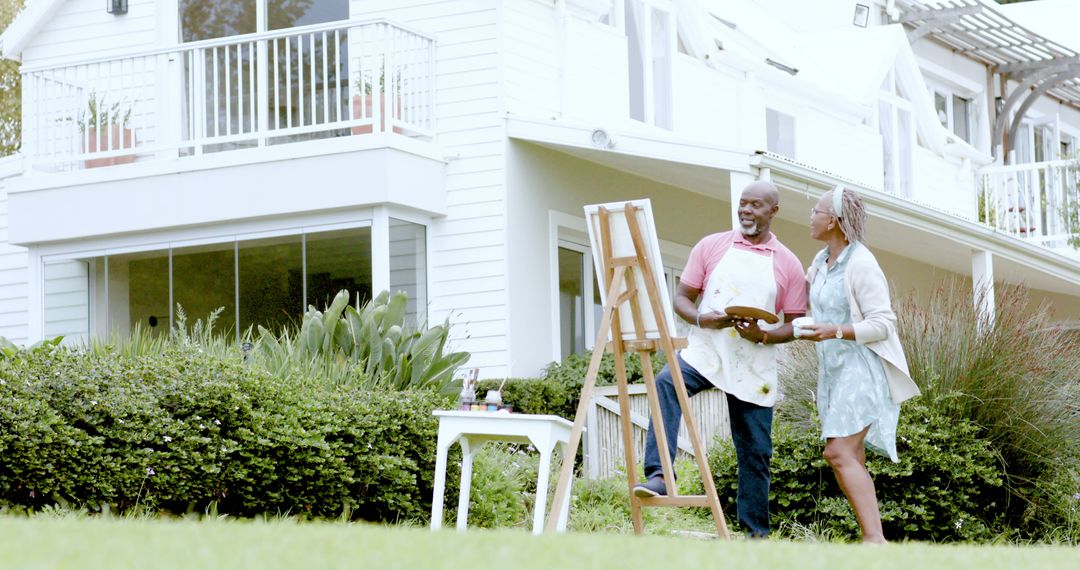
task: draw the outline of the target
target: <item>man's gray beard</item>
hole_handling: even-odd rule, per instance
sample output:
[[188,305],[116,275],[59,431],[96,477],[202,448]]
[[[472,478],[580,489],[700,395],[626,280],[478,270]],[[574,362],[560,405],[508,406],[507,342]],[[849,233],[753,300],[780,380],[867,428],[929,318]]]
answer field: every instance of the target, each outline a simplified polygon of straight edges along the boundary
[[759,226],[755,222],[755,224],[748,228],[740,225],[740,230],[743,235],[752,237],[756,236],[760,234]]

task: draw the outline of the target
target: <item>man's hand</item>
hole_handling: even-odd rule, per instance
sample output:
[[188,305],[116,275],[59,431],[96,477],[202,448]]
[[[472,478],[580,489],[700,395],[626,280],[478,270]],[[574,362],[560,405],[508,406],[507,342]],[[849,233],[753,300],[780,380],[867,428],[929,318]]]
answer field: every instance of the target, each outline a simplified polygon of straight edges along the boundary
[[765,337],[765,333],[759,327],[756,320],[752,319],[737,319],[736,324],[736,329],[740,336],[744,339],[754,343],[758,343],[763,341]]
[[740,319],[720,311],[712,311],[708,312],[700,312],[697,321],[702,329],[713,329],[718,330],[734,326],[738,323]]

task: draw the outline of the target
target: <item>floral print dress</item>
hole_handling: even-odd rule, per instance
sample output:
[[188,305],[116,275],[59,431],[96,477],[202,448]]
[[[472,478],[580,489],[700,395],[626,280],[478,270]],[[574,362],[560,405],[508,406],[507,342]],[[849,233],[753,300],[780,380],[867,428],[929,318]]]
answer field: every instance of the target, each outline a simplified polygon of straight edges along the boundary
[[[819,374],[817,400],[818,412],[822,427],[822,439],[854,435],[870,425],[865,441],[866,446],[889,457],[894,462],[898,461],[896,449],[896,432],[900,407],[892,401],[881,359],[866,346],[850,340],[831,339],[816,343],[816,348],[819,361]],[[808,295],[815,323],[840,324],[852,322],[845,280],[845,267],[853,249],[862,246],[856,242],[845,248],[831,268],[827,267],[828,248],[818,254],[813,262],[818,268]]]

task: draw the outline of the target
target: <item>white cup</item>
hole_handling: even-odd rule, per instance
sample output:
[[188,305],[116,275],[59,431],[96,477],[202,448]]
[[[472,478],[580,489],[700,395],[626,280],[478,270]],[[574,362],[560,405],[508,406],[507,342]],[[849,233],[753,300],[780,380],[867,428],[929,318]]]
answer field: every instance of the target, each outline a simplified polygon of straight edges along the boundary
[[810,331],[803,327],[807,325],[815,324],[813,318],[804,316],[797,318],[792,321],[793,327],[793,335],[797,338],[807,335]]

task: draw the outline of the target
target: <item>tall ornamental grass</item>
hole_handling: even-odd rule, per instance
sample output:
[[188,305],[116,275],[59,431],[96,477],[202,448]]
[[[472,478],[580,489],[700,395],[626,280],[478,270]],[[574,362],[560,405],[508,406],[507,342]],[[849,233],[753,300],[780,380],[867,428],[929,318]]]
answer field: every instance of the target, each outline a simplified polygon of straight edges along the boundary
[[[996,312],[992,321],[976,311],[970,287],[956,280],[947,280],[922,299],[912,294],[894,305],[898,318],[898,329],[913,378],[922,391],[921,401],[943,417],[973,422],[998,456],[1008,501],[998,507],[1013,530],[1032,536],[1065,531],[1072,541],[1080,539],[1071,514],[1079,505],[1080,488],[1074,488],[1080,463],[1080,335],[1050,326],[1053,316],[1049,306],[1032,304],[1027,290],[1020,286],[998,286],[995,297]],[[809,343],[790,344],[781,371],[787,399],[781,404],[781,416],[798,425],[818,430],[812,406],[818,377],[815,348]]]

